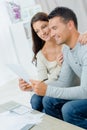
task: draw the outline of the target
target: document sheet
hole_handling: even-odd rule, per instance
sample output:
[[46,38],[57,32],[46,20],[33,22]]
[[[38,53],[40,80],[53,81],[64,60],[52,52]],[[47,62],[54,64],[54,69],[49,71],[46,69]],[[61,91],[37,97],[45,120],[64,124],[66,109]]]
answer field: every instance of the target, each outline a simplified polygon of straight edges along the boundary
[[31,77],[25,70],[22,65],[18,64],[7,64],[7,67],[21,78],[27,82],[28,83],[30,83],[30,81],[28,81],[32,78]]
[[30,112],[29,112],[25,114],[20,115],[13,112],[7,111],[6,112],[0,113],[0,130],[20,130],[24,127],[25,129],[25,125],[26,127],[28,123],[28,125],[31,124],[37,124],[41,122],[42,120],[42,118],[44,114],[42,113],[34,114]]

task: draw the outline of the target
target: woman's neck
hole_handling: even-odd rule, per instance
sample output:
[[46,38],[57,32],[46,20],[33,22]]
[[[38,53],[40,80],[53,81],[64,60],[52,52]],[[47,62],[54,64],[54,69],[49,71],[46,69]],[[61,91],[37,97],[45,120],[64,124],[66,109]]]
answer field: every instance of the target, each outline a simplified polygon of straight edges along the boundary
[[59,45],[55,43],[57,42],[53,39],[52,39],[48,41],[47,41],[42,49],[42,52],[44,56],[45,56],[47,60],[52,61],[56,60],[56,58],[59,52],[60,53],[61,53],[62,47],[62,45]]

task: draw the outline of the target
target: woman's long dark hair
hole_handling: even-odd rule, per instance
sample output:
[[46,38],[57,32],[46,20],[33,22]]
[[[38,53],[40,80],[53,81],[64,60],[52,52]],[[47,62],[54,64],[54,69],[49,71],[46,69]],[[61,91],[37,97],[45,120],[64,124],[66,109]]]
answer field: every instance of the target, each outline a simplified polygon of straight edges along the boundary
[[32,35],[33,45],[33,49],[32,47],[34,54],[32,61],[34,64],[34,61],[36,65],[36,55],[40,49],[41,50],[43,48],[45,41],[44,41],[40,38],[38,36],[34,30],[33,28],[33,24],[38,21],[48,21],[48,15],[46,13],[40,12],[36,14],[35,14],[31,20],[31,29]]

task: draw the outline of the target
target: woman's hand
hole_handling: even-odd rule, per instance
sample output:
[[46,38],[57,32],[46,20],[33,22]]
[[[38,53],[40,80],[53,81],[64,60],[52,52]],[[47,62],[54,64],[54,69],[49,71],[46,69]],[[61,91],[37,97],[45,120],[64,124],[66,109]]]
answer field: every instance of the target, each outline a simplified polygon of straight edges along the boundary
[[19,79],[19,88],[23,91],[31,91],[32,90],[32,86],[24,81],[23,79]]
[[63,53],[61,53],[63,52],[59,53],[56,59],[56,61],[57,61],[59,66],[61,66],[63,62]]
[[79,42],[82,44],[87,44],[87,32],[85,32],[85,33],[80,35],[78,39],[78,43]]

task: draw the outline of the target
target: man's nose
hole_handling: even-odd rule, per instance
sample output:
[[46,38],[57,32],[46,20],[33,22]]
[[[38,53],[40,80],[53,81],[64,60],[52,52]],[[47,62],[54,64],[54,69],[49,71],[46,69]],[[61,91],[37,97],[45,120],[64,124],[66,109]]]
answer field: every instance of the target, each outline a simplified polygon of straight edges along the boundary
[[51,37],[54,37],[55,35],[54,31],[51,31]]

